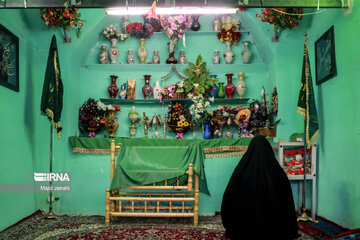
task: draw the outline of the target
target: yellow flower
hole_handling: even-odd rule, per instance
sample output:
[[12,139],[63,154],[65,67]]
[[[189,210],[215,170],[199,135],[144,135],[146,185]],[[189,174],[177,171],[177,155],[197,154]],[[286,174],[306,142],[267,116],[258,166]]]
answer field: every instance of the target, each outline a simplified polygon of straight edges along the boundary
[[182,121],[178,121],[177,124],[178,127],[182,127],[184,125]]
[[186,122],[183,124],[185,127],[189,126],[189,124],[190,123]]
[[225,41],[228,41],[229,39],[229,37],[224,38]]

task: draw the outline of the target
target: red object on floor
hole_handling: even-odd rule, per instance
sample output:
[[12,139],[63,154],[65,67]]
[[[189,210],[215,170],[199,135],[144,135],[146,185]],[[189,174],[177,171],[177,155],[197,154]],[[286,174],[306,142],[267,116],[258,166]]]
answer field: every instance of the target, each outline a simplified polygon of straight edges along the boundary
[[348,231],[333,237],[325,239],[328,240],[355,240],[360,239],[360,228],[358,229],[350,230]]

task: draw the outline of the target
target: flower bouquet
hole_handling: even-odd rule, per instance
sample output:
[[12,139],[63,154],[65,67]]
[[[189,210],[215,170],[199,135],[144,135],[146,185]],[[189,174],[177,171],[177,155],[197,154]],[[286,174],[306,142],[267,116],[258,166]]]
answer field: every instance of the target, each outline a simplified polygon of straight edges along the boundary
[[239,135],[241,129],[242,133],[241,137],[252,137],[254,136],[247,131],[247,130],[249,126],[249,123],[251,112],[254,109],[248,108],[242,108],[236,115],[235,120],[240,129],[239,130]]
[[241,36],[241,32],[238,32],[240,23],[239,20],[230,16],[226,16],[221,18],[220,28],[220,32],[217,34],[217,38],[222,42],[226,42],[225,43],[227,49],[224,53],[224,58],[226,63],[228,64],[232,63],[234,56],[234,54],[231,49],[231,45],[237,45],[238,42]]
[[138,22],[137,22],[129,24],[129,25],[126,26],[127,31],[130,35],[135,37],[139,39],[144,38],[151,38],[149,37],[153,35],[153,32],[154,30],[152,25],[148,23],[143,24]]
[[110,105],[106,105],[106,110],[108,117],[104,117],[100,122],[105,125],[105,128],[109,134],[109,138],[113,138],[115,137],[115,133],[118,128],[119,125],[115,116],[115,113],[121,110],[121,107],[117,105],[114,106]]
[[182,134],[190,129],[192,119],[192,115],[191,115],[188,107],[179,102],[175,102],[173,105],[169,104],[168,111],[168,116],[167,120],[169,124],[169,128],[174,132],[177,133],[177,138],[182,138]]
[[126,28],[127,32],[131,34],[130,35],[135,37],[139,39],[140,43],[140,46],[137,51],[139,59],[141,64],[144,64],[146,60],[147,54],[147,50],[145,46],[145,39],[148,38],[153,35],[153,29],[152,25],[147,23],[144,24],[137,22],[129,24]]
[[186,17],[183,15],[179,15],[177,16],[172,16],[162,17],[160,21],[164,31],[170,39],[168,43],[169,53],[169,57],[166,61],[167,64],[176,64],[177,60],[174,56],[174,51],[179,39],[181,39],[185,33],[187,29],[191,27],[192,23],[191,21],[191,17]]
[[57,28],[61,28],[64,30],[65,38],[64,42],[71,42],[71,39],[67,37],[67,35],[66,31],[70,31],[73,27],[77,27],[77,37],[79,38],[81,33],[81,29],[83,26],[83,22],[87,22],[84,20],[80,20],[81,15],[82,14],[78,12],[78,8],[42,8],[40,9],[41,17],[45,22],[46,27],[47,26],[51,26],[54,30]]
[[105,39],[108,40],[114,39],[124,41],[127,39],[127,35],[126,34],[122,34],[119,30],[119,29],[114,26],[110,24],[110,25],[103,29],[103,34]]
[[301,15],[303,12],[301,8],[275,8],[271,9],[269,8],[264,9],[266,10],[261,9],[261,15],[257,14],[256,13],[256,17],[261,19],[262,22],[265,22],[271,25],[273,25],[274,29],[274,36],[272,39],[273,42],[277,42],[280,32],[286,29],[290,29],[298,25],[299,24],[297,21],[302,19],[302,15]]
[[106,106],[102,103],[91,98],[90,98],[80,107],[79,111],[79,115],[78,126],[81,132],[85,131],[89,132],[89,137],[93,137],[95,136],[95,132],[97,132],[103,129],[105,125],[101,121],[105,116],[106,110]]

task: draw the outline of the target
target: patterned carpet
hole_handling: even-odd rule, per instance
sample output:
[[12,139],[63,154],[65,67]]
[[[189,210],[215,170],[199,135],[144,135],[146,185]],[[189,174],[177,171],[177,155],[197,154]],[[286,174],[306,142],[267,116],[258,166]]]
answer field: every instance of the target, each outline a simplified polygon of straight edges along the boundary
[[[220,216],[200,216],[199,221],[199,227],[193,228],[192,218],[120,218],[116,221],[112,221],[109,227],[104,226],[104,216],[64,215],[58,216],[57,220],[42,219],[44,212],[38,211],[31,216],[12,226],[0,232],[0,240],[61,240],[94,239],[98,240],[107,239],[126,239],[149,240],[183,239],[198,240],[212,240],[210,239],[226,240]],[[298,240],[317,240],[324,239],[335,236],[346,231],[342,228],[335,225],[320,219],[320,224],[304,223],[299,223],[299,227],[301,236]]]

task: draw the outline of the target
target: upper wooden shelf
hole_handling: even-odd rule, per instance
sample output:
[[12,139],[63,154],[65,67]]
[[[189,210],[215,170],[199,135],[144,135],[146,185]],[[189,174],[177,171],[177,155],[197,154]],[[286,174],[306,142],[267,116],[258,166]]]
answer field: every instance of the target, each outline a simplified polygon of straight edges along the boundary
[[[189,67],[188,64],[88,64],[83,66],[89,70],[106,71],[123,71],[128,72],[132,71],[134,72],[141,71],[150,72],[148,71],[157,72],[169,72],[173,65],[174,65],[179,73],[182,73],[184,69]],[[252,64],[207,64],[207,67],[210,71],[210,73],[233,73],[234,71],[239,72],[267,72],[268,68],[268,65],[263,63],[256,63]]]

